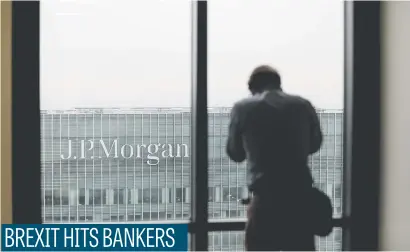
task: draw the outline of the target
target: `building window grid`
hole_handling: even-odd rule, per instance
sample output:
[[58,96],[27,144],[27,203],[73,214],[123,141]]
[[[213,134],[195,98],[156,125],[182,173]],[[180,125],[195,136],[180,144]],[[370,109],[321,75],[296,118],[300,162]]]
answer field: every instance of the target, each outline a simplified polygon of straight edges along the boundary
[[[99,114],[100,122],[100,139],[102,142],[103,136],[103,114],[101,113]],[[100,163],[100,170],[101,180],[100,185],[102,189],[103,186],[104,175],[103,172],[103,161],[101,158]],[[101,206],[100,211],[101,220],[103,220],[104,212],[103,208]],[[98,151],[99,156],[102,156],[102,149],[100,148],[99,147]],[[106,193],[106,202],[108,202],[108,201],[107,197],[109,196],[109,192],[107,193],[106,191],[105,195]]]
[[[170,203],[170,194],[169,196],[170,191],[168,188],[168,159],[165,159],[165,188],[167,188],[167,199],[165,207],[165,212],[168,213],[168,203]],[[168,114],[165,114],[165,142],[168,143]],[[165,217],[165,219],[168,219],[168,214],[166,214]]]
[[[317,183],[321,184],[322,171],[321,167],[322,153],[322,148],[320,148],[319,151],[318,155],[319,167],[319,177]],[[319,122],[322,128],[323,131],[323,127],[322,124],[323,126],[322,114],[319,114]]]
[[[325,180],[326,189],[325,193],[329,195],[328,190],[329,184],[328,186],[329,176],[329,167],[328,158],[326,158],[326,182]],[[325,143],[324,150],[326,153],[326,157],[328,157],[329,148],[328,143]],[[329,135],[329,121],[327,117],[326,122],[326,127],[328,132],[327,132]],[[327,248],[328,243],[328,239],[326,236],[325,240],[326,246]],[[328,196],[332,197],[334,196],[330,195]]]
[[[83,180],[79,175],[83,173],[78,166],[80,164],[79,160],[69,160],[66,162],[54,158],[58,156],[57,150],[61,150],[67,148],[66,143],[63,143],[63,131],[67,133],[67,137],[64,136],[64,141],[73,138],[79,140],[80,126],[78,122],[82,120],[87,121],[92,120],[92,124],[88,125],[84,122],[84,138],[87,138],[89,133],[86,128],[91,128],[93,139],[96,135],[96,131],[100,131],[100,138],[103,139],[103,114],[99,115],[101,127],[97,130],[95,121],[98,120],[98,115],[93,115],[89,118],[84,115],[80,115],[76,114],[72,115],[52,115],[42,114],[42,144],[43,148],[42,152],[43,178],[43,194],[43,218],[47,223],[51,220],[58,221],[74,221],[81,222],[82,219],[87,220],[87,218],[81,216],[80,210],[83,210],[84,216],[91,215],[96,215],[98,205],[95,199],[89,199],[90,205],[79,208],[79,204],[75,204],[76,210],[71,207],[67,209],[68,217],[63,216],[64,210],[63,206],[67,205],[71,206],[73,198],[72,194],[73,185],[78,193],[82,183],[85,189],[90,186],[88,183],[91,183],[91,186],[94,190],[98,186],[102,187],[106,180],[104,176],[108,175],[108,188],[106,202],[107,204],[113,200],[113,186],[111,176],[114,170],[111,170],[112,166],[112,161],[108,159],[108,174],[103,172],[103,161],[100,162],[100,174],[101,178],[97,179],[95,161],[87,163],[87,160],[84,160],[81,165],[84,172],[84,178],[92,176],[91,180],[87,179]],[[332,118],[325,118],[334,121],[333,123],[323,119],[320,113],[319,115],[322,126],[324,122],[329,130],[330,135],[330,126],[334,129],[330,141],[333,145],[326,145],[319,151],[317,163],[319,169],[313,167],[315,158],[310,158],[309,162],[313,170],[318,169],[318,175],[319,183],[327,182],[333,185],[330,193],[334,202],[334,211],[335,215],[340,214],[341,208],[341,191],[342,185],[338,188],[343,172],[341,168],[343,163],[342,156],[341,140],[343,137],[343,128],[339,134],[338,127],[342,128],[343,123],[338,114],[332,114]],[[236,194],[238,197],[246,193],[241,191],[239,184],[246,182],[246,173],[243,181],[240,178],[239,170],[246,167],[246,161],[242,164],[235,164],[233,168],[232,162],[225,160],[224,149],[224,143],[226,136],[221,121],[219,124],[214,119],[211,126],[213,133],[219,137],[219,159],[211,159],[211,167],[214,168],[215,164],[217,169],[213,169],[210,175],[216,177],[218,169],[220,171],[219,180],[221,185],[225,184],[221,177],[226,167],[225,162],[227,161],[228,171],[228,186],[229,194]],[[50,187],[53,188],[62,188],[58,191],[52,190],[52,205],[47,205],[46,200],[46,188]],[[221,199],[217,204],[220,212],[224,209],[233,210],[234,208],[239,209],[239,203],[236,203],[236,206],[229,204],[225,207]],[[125,192],[126,197],[125,204],[125,209],[128,214],[128,204],[133,203],[127,199],[136,193],[131,190]],[[167,186],[163,188],[168,188],[169,183],[168,176],[168,160],[165,158],[165,182]],[[112,136],[111,123],[111,114],[108,115],[109,123],[108,137],[111,141]],[[212,155],[215,156],[216,144],[216,137],[211,140]],[[82,195],[85,205],[87,205],[85,198],[95,195],[87,191]],[[160,116],[157,114],[157,138],[159,139],[160,135],[159,130],[159,124]],[[173,203],[174,207],[173,210],[174,219],[178,217],[175,215],[179,212],[175,205],[175,199]],[[184,171],[181,166],[181,185],[184,185]],[[117,219],[121,221],[120,208],[117,203]],[[183,133],[186,126],[183,121],[185,117],[181,116],[182,118],[181,122],[182,126],[181,132]],[[117,161],[117,185],[119,182],[119,164]],[[106,207],[101,207],[99,213],[104,216]],[[136,204],[133,204],[134,210],[132,215],[137,216],[137,211]],[[176,117],[174,113],[173,129],[175,133]],[[166,141],[168,141],[168,127],[165,127]],[[172,167],[174,176],[178,171],[175,165]],[[159,179],[156,189],[158,194],[162,193],[159,187]],[[160,211],[159,206],[154,217],[160,216]],[[136,188],[136,176],[133,177],[134,182],[132,187]],[[44,169],[50,169],[52,174],[46,174]],[[209,216],[216,217],[217,212],[213,211]],[[168,203],[165,206],[165,213],[173,209],[168,209]],[[72,172],[77,174],[73,184]],[[136,131],[136,122],[132,123],[134,132]],[[181,213],[184,212],[183,206],[184,202],[181,202]],[[168,124],[168,118],[165,114],[165,124]],[[133,173],[136,174],[136,164],[134,164]],[[129,188],[128,179],[126,179],[126,188]],[[147,176],[141,176],[141,181],[145,180]],[[168,218],[170,214],[165,214],[163,218]],[[129,175],[127,167],[126,169],[126,178]],[[53,216],[57,217],[50,219],[49,212]],[[119,127],[117,126],[117,136],[119,136]],[[174,132],[173,136],[174,144],[176,135]],[[68,188],[62,190],[65,183]],[[126,143],[128,138],[128,132],[126,132]],[[155,177],[160,178],[159,171]],[[153,219],[154,215],[150,214],[150,219]],[[143,139],[145,134],[143,133],[140,138]],[[81,201],[77,195],[76,201]],[[227,217],[233,217],[232,214],[228,214]],[[126,131],[128,130],[128,125],[126,122]],[[71,125],[76,126],[73,131]],[[101,148],[97,150],[101,155]],[[116,118],[117,125],[120,119]],[[180,139],[184,142],[183,135]],[[136,116],[134,112],[133,116],[134,120]],[[215,113],[211,117],[216,118]],[[220,120],[226,116],[217,118]],[[46,130],[49,126],[52,130]],[[134,139],[138,136],[134,133]],[[110,216],[112,210],[110,205]],[[74,120],[70,120],[73,115]],[[64,127],[67,127],[67,131],[65,131]],[[236,181],[233,181],[234,177],[236,177]],[[141,184],[145,187],[145,182]],[[60,209],[55,209],[58,205]],[[73,164],[76,168],[72,169]],[[91,169],[90,174],[86,175]],[[143,120],[143,116],[141,116],[141,121]],[[223,189],[218,191],[222,193]],[[58,219],[56,214],[60,215]],[[330,245],[325,242],[326,246]],[[144,166],[142,159],[142,167]],[[141,169],[141,173],[145,172]],[[218,201],[215,197],[214,201]],[[145,214],[143,210],[141,214]],[[134,163],[137,161],[134,158]],[[186,167],[184,162],[183,167]],[[157,167],[158,172],[160,167]],[[180,218],[183,218],[183,213]],[[214,163],[213,161],[220,161]],[[217,168],[219,163],[219,169]],[[216,204],[212,202],[212,205]],[[333,238],[329,237],[329,240]]]
[[[231,171],[230,169],[231,165],[231,161],[232,160],[228,159],[228,194],[229,200],[230,202],[231,194],[230,186],[231,184]],[[230,218],[231,216],[231,205],[229,201],[228,203],[228,213],[229,213],[226,217]],[[224,142],[226,143],[226,139]]]
[[221,146],[220,151],[220,175],[221,173],[220,180],[220,190],[218,193],[221,200],[220,201],[220,205],[219,211],[221,214],[221,218],[225,216],[222,216],[223,212],[223,201],[221,197],[222,193],[221,193],[223,189],[222,190],[223,181],[222,177],[223,171],[223,155],[224,157],[223,149],[225,145],[225,141],[224,143],[222,139],[223,138],[222,131],[222,117],[221,119],[222,114],[221,113],[218,119],[219,119],[219,129],[218,129],[220,144],[219,146]]
[[[46,131],[45,128],[46,127],[45,120],[45,118],[47,117],[43,116],[40,118],[41,122],[41,136],[42,140],[41,142],[42,150],[41,148],[42,156],[42,166],[45,161],[45,157],[46,141],[43,139],[46,139],[45,132]],[[43,188],[42,194],[43,196],[43,207],[42,212],[43,214],[42,219],[43,217],[43,222],[46,222],[45,216],[46,218],[46,202],[44,184],[46,180],[45,172],[43,170],[43,182],[42,180]]]
[[[70,206],[68,210],[68,219],[71,220],[71,206],[72,202],[71,195],[71,178],[70,165],[70,161],[69,159],[67,163],[68,175],[68,182],[69,200],[69,204]],[[70,116],[68,113],[67,118],[67,138],[70,139]],[[61,128],[60,131],[62,130]]]
[[[87,188],[87,158],[85,158],[84,161],[84,187]],[[84,122],[84,134],[83,139],[86,143],[87,133],[87,115],[85,115],[83,116]],[[89,201],[89,191],[87,190],[85,190],[85,196],[87,200],[87,205],[89,204],[88,199]],[[89,207],[84,207],[85,216],[87,216],[87,208]]]

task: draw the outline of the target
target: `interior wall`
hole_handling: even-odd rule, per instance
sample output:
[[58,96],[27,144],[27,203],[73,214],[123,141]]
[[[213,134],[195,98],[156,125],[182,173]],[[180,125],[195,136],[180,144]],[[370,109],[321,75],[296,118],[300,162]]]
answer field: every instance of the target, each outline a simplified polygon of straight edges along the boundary
[[406,1],[384,1],[382,5],[381,21],[382,43],[382,106],[382,125],[383,129],[382,138],[383,167],[382,176],[382,192],[380,242],[380,249],[385,250],[410,250],[410,27],[410,2]]

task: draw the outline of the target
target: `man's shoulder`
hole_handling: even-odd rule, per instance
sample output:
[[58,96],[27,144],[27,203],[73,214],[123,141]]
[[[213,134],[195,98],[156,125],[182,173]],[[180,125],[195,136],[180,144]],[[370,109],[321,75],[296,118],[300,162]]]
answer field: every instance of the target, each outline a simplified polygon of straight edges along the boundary
[[298,95],[286,93],[282,93],[284,97],[290,101],[295,104],[306,106],[310,105],[311,104],[309,100]]
[[244,98],[236,102],[233,106],[232,110],[238,112],[245,112],[249,110],[254,107],[262,101],[263,100],[259,97],[257,96],[254,96],[250,97]]
[[[276,93],[273,99],[277,101],[281,104],[285,106],[296,107],[300,107],[298,108],[304,107],[306,108],[313,107],[310,101],[298,95],[286,93],[284,92]],[[266,103],[265,102],[266,97],[262,96],[253,96],[245,98],[238,101],[233,105],[232,110],[235,113],[247,113],[255,108],[262,103]]]

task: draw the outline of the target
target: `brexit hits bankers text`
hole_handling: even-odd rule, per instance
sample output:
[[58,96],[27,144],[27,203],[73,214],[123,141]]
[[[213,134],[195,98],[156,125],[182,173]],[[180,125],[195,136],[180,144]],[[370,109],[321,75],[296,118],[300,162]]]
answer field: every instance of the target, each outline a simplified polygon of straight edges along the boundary
[[175,230],[172,228],[99,228],[77,227],[75,228],[6,228],[4,236],[3,246],[7,248],[11,247],[16,248],[97,248],[97,247],[110,248],[173,248],[175,244]]

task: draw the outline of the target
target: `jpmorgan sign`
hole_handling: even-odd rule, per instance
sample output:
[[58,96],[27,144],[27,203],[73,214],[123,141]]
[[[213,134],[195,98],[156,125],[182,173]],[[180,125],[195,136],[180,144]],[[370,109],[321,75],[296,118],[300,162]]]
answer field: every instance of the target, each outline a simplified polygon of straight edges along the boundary
[[[161,158],[188,158],[190,153],[187,144],[163,144],[159,143],[141,144],[119,144],[119,140],[115,139],[108,143],[101,139],[95,140],[86,140],[74,141],[70,139],[68,140],[68,147],[66,153],[61,153],[60,157],[65,160],[72,159],[76,160],[81,159],[105,159],[122,158],[126,159],[137,158],[142,158],[147,159],[146,163],[149,165],[157,165]],[[76,153],[73,149],[78,151]]]

